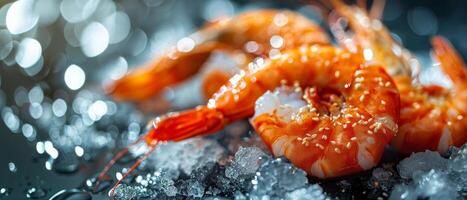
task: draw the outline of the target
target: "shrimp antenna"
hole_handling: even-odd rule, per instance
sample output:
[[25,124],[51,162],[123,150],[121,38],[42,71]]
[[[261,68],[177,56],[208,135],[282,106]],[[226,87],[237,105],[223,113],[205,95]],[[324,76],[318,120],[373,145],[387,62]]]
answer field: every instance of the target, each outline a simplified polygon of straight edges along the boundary
[[127,154],[128,154],[130,148],[134,146],[140,142],[144,139],[144,137],[140,137],[134,142],[130,144],[126,147],[117,152],[115,156],[107,163],[103,170],[99,173],[96,184],[93,189],[95,192],[99,185],[100,185],[101,181],[107,178],[107,174],[110,169],[115,165],[116,161],[117,161]]
[[128,175],[138,167],[141,163],[142,162],[148,158],[150,154],[154,151],[159,143],[157,140],[150,145],[150,149],[141,157],[135,162],[127,172],[123,175],[121,179],[117,181],[117,182],[112,188],[110,191],[110,199],[113,200],[115,195],[115,191],[117,188]]

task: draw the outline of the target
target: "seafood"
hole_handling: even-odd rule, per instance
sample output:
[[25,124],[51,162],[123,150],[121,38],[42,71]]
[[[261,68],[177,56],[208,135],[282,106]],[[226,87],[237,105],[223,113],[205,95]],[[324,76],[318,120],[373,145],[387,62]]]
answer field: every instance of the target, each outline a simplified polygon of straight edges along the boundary
[[417,85],[410,87],[410,80],[401,78],[398,82],[403,83],[399,88],[401,95],[401,113],[400,128],[397,137],[395,137],[392,144],[404,153],[428,150],[436,150],[442,153],[446,152],[449,146],[455,146],[459,147],[467,142],[467,73],[464,62],[447,41],[438,36],[432,39],[434,55],[440,63],[440,67],[453,83],[453,88],[446,88],[436,85]]
[[[379,161],[385,145],[389,142],[396,132],[399,112],[399,96],[394,84],[383,68],[376,66],[366,66],[361,58],[332,46],[326,45],[313,45],[285,51],[280,57],[255,64],[255,66],[234,76],[204,105],[191,110],[174,113],[158,118],[154,121],[154,127],[145,137],[148,144],[158,141],[178,141],[192,137],[216,132],[227,124],[236,120],[252,116],[255,109],[255,101],[266,92],[282,85],[295,85],[296,89],[314,87],[316,93],[309,93],[307,97],[308,101],[292,121],[283,121],[274,113],[265,113],[253,118],[251,122],[263,140],[277,156],[283,155],[312,175],[322,178],[340,176],[372,167]],[[321,101],[319,93],[325,94]],[[320,111],[314,110],[321,106]]]
[[403,153],[408,153],[427,150],[436,150],[442,153],[446,151],[449,146],[459,146],[467,142],[467,122],[465,118],[467,111],[467,74],[464,62],[447,41],[438,36],[433,38],[434,54],[440,63],[440,67],[453,83],[453,88],[445,88],[435,85],[419,85],[416,72],[418,67],[416,59],[404,48],[393,40],[388,31],[378,19],[372,18],[362,9],[345,5],[340,1],[332,0],[337,12],[348,20],[350,27],[354,33],[352,35],[345,33],[336,20],[331,22],[332,30],[342,45],[349,49],[364,55],[367,62],[382,64],[391,75],[395,81],[401,97],[401,112],[398,134],[391,143]]
[[[164,56],[158,58],[151,63],[128,74],[108,87],[108,91],[118,100],[142,101],[150,98],[169,86],[179,83],[197,73],[214,51],[221,51],[231,55],[240,52],[244,55],[244,59],[239,61],[239,65],[247,67],[247,65],[254,57],[261,56],[275,55],[284,50],[307,44],[328,44],[328,37],[318,25],[301,15],[290,11],[270,10],[260,10],[247,12],[229,19],[223,19],[207,25],[199,31],[186,38],[195,47],[191,48],[174,48]],[[204,95],[208,98],[234,74],[224,71],[226,70],[218,70],[208,75],[202,86]]]
[[[179,49],[175,48],[170,52],[154,61],[145,67],[135,70],[108,87],[109,92],[117,99],[139,101],[152,97],[167,87],[179,83],[197,73],[214,51],[221,51],[230,54],[240,51],[245,54],[245,59],[238,64],[246,66],[255,56],[266,56],[270,54],[276,54],[282,50],[292,48],[306,44],[324,44],[328,43],[327,35],[318,25],[301,15],[290,11],[268,10],[246,12],[230,19],[224,19],[207,25],[199,31],[188,37],[190,41],[194,43],[193,49]],[[209,97],[234,74],[218,70],[209,75],[203,86],[205,97]]]

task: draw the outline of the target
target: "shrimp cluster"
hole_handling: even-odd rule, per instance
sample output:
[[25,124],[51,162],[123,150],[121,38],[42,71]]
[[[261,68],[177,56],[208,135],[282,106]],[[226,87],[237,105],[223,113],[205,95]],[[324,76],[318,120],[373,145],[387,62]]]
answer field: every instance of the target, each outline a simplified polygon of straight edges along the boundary
[[348,21],[353,34],[346,34],[335,19],[331,25],[333,31],[341,44],[346,45],[347,49],[366,54],[365,58],[368,62],[381,64],[391,75],[396,83],[401,99],[399,130],[392,143],[400,152],[405,153],[417,152],[427,150],[438,151],[442,153],[446,152],[449,146],[460,146],[467,142],[467,121],[465,117],[467,113],[467,72],[465,64],[462,59],[453,48],[448,41],[439,36],[433,37],[432,42],[434,56],[437,60],[442,70],[452,82],[453,88],[446,88],[436,85],[425,85],[419,84],[418,76],[413,72],[418,70],[417,60],[404,48],[393,40],[388,31],[378,19],[370,17],[362,8],[346,6],[339,1],[334,1],[337,13],[345,17]]
[[[338,177],[369,169],[378,164],[386,145],[391,143],[404,153],[429,149],[444,151],[451,145],[459,146],[467,141],[467,93],[466,70],[460,57],[444,39],[436,36],[433,40],[434,52],[442,68],[454,83],[452,89],[414,84],[417,78],[413,73],[411,64],[414,58],[410,53],[394,41],[380,21],[361,8],[347,5],[338,0],[330,0],[335,11],[329,18],[331,29],[340,46],[330,44],[328,37],[320,27],[302,15],[290,11],[272,10],[251,11],[207,25],[189,37],[197,44],[189,51],[174,48],[165,56],[158,58],[146,67],[130,73],[109,87],[109,93],[119,100],[141,101],[156,95],[166,87],[179,83],[196,74],[214,51],[223,51],[229,54],[241,54],[245,60],[239,63],[241,69],[235,74],[215,70],[204,82],[203,93],[208,98],[206,104],[187,110],[159,116],[153,122],[153,127],[143,138],[152,150],[161,142],[182,140],[197,136],[215,133],[234,121],[250,118],[251,124],[274,156],[284,156],[311,175],[320,178]],[[353,33],[349,34],[338,21],[343,19],[347,20]],[[140,159],[132,168],[141,163]]]

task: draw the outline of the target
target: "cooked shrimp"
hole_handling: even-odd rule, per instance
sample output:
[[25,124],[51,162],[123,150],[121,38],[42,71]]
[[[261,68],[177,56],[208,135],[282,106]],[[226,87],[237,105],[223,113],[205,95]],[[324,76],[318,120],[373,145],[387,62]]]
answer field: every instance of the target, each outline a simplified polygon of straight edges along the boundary
[[407,153],[428,150],[436,150],[440,152],[445,152],[449,146],[459,146],[467,142],[467,122],[465,118],[467,110],[467,76],[465,65],[460,57],[444,39],[436,36],[433,40],[434,52],[444,73],[450,78],[453,84],[452,89],[434,85],[419,85],[417,77],[413,70],[418,68],[417,60],[406,50],[392,39],[387,30],[378,19],[370,18],[368,14],[360,8],[347,6],[338,0],[332,0],[337,12],[348,20],[351,28],[354,33],[352,37],[343,32],[337,23],[332,23],[334,32],[338,37],[341,43],[346,43],[348,48],[355,49],[363,55],[367,61],[383,65],[394,79],[401,96],[401,113],[399,125],[399,131],[392,144],[403,153]]
[[[399,103],[398,93],[393,82],[383,69],[379,67],[362,65],[363,61],[349,53],[330,46],[323,46],[315,45],[310,47],[306,46],[296,49],[287,51],[278,58],[261,63],[235,76],[212,97],[205,106],[200,106],[195,109],[172,114],[157,118],[154,122],[154,128],[145,136],[148,144],[152,144],[156,141],[177,141],[196,136],[212,133],[221,129],[228,123],[253,115],[256,100],[267,91],[274,89],[282,84],[295,83],[296,87],[314,86],[318,88],[317,92],[329,92],[337,98],[332,98],[326,103],[320,101],[312,102],[302,108],[293,121],[285,121],[273,113],[265,113],[253,118],[252,123],[264,141],[271,149],[276,156],[283,155],[312,175],[322,178],[340,176],[372,167],[379,161],[384,147],[391,139],[397,130]],[[314,111],[315,106],[329,104],[326,109],[319,112]]]
[[[436,150],[440,152],[446,152],[449,146],[460,146],[467,142],[467,71],[464,63],[461,58],[453,49],[449,42],[438,36],[433,38],[432,42],[434,55],[440,63],[440,67],[453,83],[453,88],[445,88],[435,85],[425,85],[409,87],[400,87],[401,99],[401,116],[399,133],[392,143],[402,152],[405,153],[428,150]],[[398,82],[408,81],[402,85],[410,85],[410,80],[402,80]]]
[[[285,121],[275,113],[262,113],[253,118],[252,122],[259,135],[276,156],[283,155],[310,174],[322,178],[341,176],[371,168],[379,161],[385,145],[389,142],[397,131],[399,112],[399,94],[392,80],[382,67],[367,66],[361,56],[350,53],[329,45],[314,44],[286,51],[279,56],[269,60],[259,60],[230,79],[206,104],[190,110],[170,114],[157,118],[153,122],[154,127],[143,138],[153,151],[158,143],[166,141],[178,141],[219,131],[226,125],[234,121],[252,116],[255,109],[255,101],[266,92],[283,85],[292,84],[296,87],[317,87],[316,92],[307,94],[308,105],[303,107],[293,120]],[[129,149],[125,149],[114,158],[99,176],[103,177],[112,164]],[[113,188],[111,193],[129,173],[144,159],[148,156],[149,151],[133,166]],[[323,107],[318,111],[314,110],[317,106]],[[320,93],[325,94],[320,101]]]
[[[269,10],[261,10],[259,11],[250,11],[229,19],[220,20],[206,26],[199,31],[186,38],[195,46],[191,49],[179,48],[174,47],[172,51],[154,61],[145,67],[135,70],[114,83],[108,87],[108,91],[118,100],[130,100],[139,101],[147,99],[155,95],[167,87],[179,83],[198,72],[214,50],[219,50],[230,54],[234,54],[238,51],[247,54],[244,62],[239,63],[244,66],[257,56],[262,56],[275,55],[284,50],[307,44],[324,44],[328,43],[328,39],[325,33],[318,25],[301,15],[291,11]],[[230,77],[231,75],[222,71],[216,71],[213,77],[222,77],[222,79],[208,79],[203,85],[205,96],[209,98],[212,93],[225,83],[226,77]]]

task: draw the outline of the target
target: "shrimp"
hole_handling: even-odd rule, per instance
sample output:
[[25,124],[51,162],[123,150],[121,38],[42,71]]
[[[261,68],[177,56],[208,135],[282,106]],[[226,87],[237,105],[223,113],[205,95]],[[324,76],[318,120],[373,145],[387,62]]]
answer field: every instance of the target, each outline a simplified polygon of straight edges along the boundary
[[333,32],[341,43],[348,48],[361,53],[368,62],[382,64],[393,78],[400,93],[401,99],[401,113],[398,132],[392,143],[401,153],[408,153],[428,150],[436,150],[442,153],[447,151],[449,146],[459,146],[467,142],[467,122],[465,118],[467,110],[466,70],[465,65],[460,57],[452,48],[447,41],[438,36],[433,38],[434,54],[440,62],[442,70],[451,80],[454,88],[445,88],[435,85],[419,85],[416,72],[419,68],[417,60],[408,51],[394,41],[387,30],[378,19],[371,18],[365,11],[359,8],[346,6],[339,0],[331,1],[339,14],[346,17],[353,32],[353,37],[345,33],[335,20],[331,23]]
[[[220,51],[230,54],[242,53],[244,58],[239,64],[246,67],[249,62],[258,56],[274,55],[284,50],[307,44],[325,44],[329,43],[327,35],[318,25],[301,15],[290,11],[270,10],[259,10],[246,12],[230,19],[224,19],[207,25],[187,38],[195,45],[192,49],[180,49],[174,48],[164,56],[156,59],[151,63],[128,74],[107,87],[108,92],[118,100],[126,100],[139,101],[148,99],[160,92],[165,88],[179,83],[196,74],[214,51]],[[202,86],[204,95],[208,98],[234,74],[219,70],[208,75]]]
[[[298,88],[315,86],[318,93],[323,92],[335,97],[330,100],[315,101],[304,107],[298,118],[287,123],[271,113],[265,113],[253,118],[252,123],[263,140],[276,156],[283,155],[312,175],[322,178],[335,177],[367,169],[374,166],[379,160],[386,145],[396,132],[399,113],[399,94],[389,75],[381,67],[365,65],[361,57],[329,45],[308,45],[285,51],[280,57],[262,62],[257,62],[233,77],[213,95],[206,105],[202,105],[190,110],[168,114],[157,118],[153,122],[153,128],[143,138],[152,151],[158,143],[166,141],[178,141],[219,131],[226,125],[237,120],[253,116],[255,109],[255,101],[265,93],[280,86],[293,84]],[[323,105],[324,110],[318,112],[314,111],[315,106]],[[311,95],[309,99],[318,99],[317,94]],[[313,140],[314,135],[318,135],[320,140]],[[141,162],[140,159],[130,171]],[[279,151],[277,146],[284,150]]]
[[401,112],[400,131],[393,141],[394,146],[404,153],[423,151],[427,149],[432,150],[436,150],[442,153],[447,151],[449,146],[462,146],[467,141],[467,72],[464,62],[447,41],[439,36],[435,36],[432,40],[434,55],[440,63],[440,67],[453,83],[453,88],[446,88],[436,85],[421,85],[410,87],[405,87],[410,84],[408,79],[399,81],[399,82],[406,81],[400,89],[401,97]]

